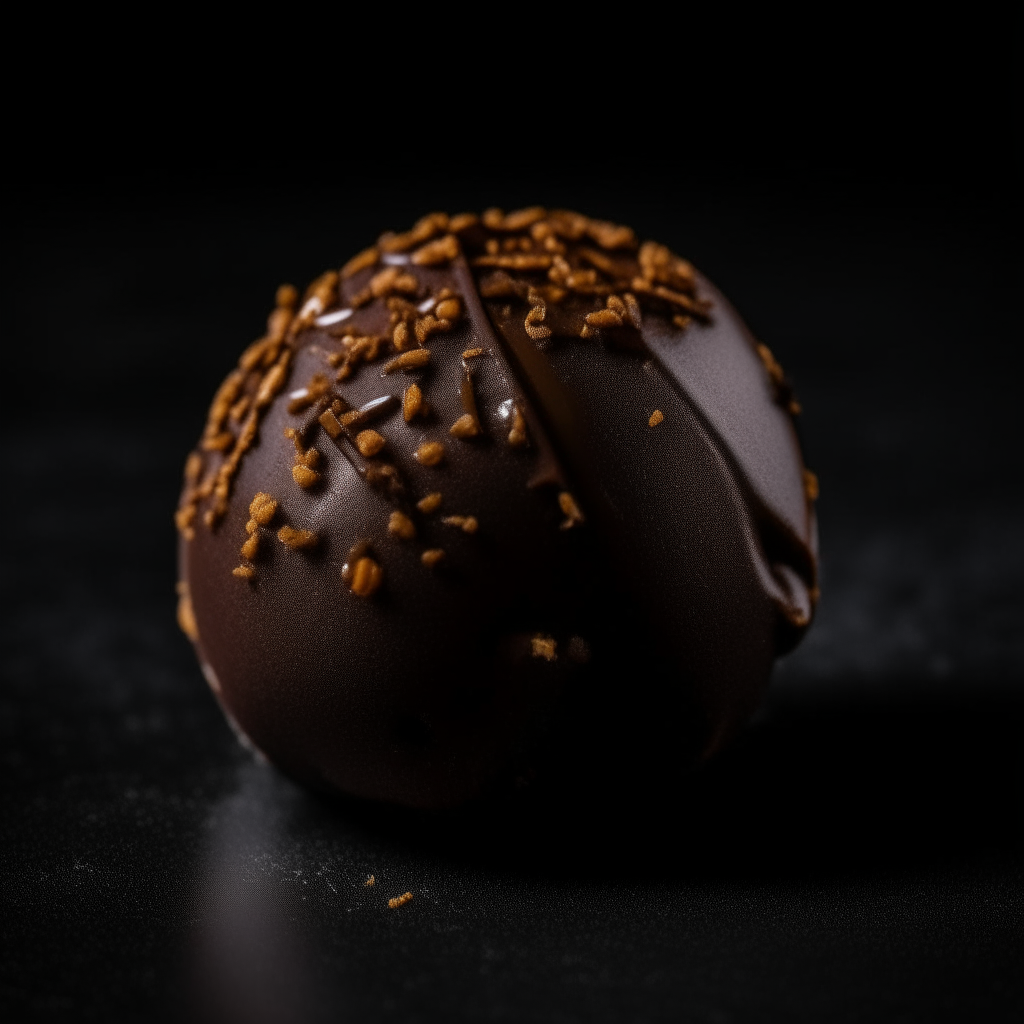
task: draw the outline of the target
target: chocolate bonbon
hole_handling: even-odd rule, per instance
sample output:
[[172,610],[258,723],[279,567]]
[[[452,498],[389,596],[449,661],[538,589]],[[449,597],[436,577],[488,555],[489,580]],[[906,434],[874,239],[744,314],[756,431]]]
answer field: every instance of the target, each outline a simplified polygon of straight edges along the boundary
[[793,420],[800,408],[778,363],[708,280],[662,245],[638,242],[631,229],[570,213],[535,209],[429,216],[406,232],[389,235],[299,293],[280,288],[265,336],[247,348],[215,397],[199,445],[189,456],[176,521],[180,535],[179,623],[193,641],[209,683],[235,726],[276,764],[310,784],[414,806],[448,806],[501,786],[570,770],[577,784],[700,761],[733,736],[757,705],[775,657],[791,648],[807,628],[817,599],[816,479],[804,466]]

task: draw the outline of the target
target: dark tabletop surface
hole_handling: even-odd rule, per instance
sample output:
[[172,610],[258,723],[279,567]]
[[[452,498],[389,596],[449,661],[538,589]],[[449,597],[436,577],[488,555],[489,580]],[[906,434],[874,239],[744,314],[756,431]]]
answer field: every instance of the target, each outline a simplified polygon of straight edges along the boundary
[[[12,222],[16,254],[5,282],[20,355],[9,361],[2,437],[3,521],[0,675],[0,1018],[37,1020],[667,1021],[1020,1019],[1024,1012],[1024,488],[1019,441],[1020,270],[1011,215],[995,200],[892,191],[850,196],[779,173],[754,182],[707,173],[684,188],[668,177],[606,182],[440,179],[399,190],[369,186],[357,204],[311,188],[292,194],[265,181],[249,192],[33,199]],[[779,665],[765,705],[741,742],[670,799],[521,804],[433,817],[314,797],[238,746],[175,623],[173,514],[184,456],[200,430],[207,401],[243,346],[259,334],[276,285],[336,266],[386,227],[401,228],[427,210],[542,201],[629,223],[687,255],[723,289],[796,380],[808,462],[820,476],[824,599],[806,642]],[[409,890],[414,901],[390,911],[386,899]]]

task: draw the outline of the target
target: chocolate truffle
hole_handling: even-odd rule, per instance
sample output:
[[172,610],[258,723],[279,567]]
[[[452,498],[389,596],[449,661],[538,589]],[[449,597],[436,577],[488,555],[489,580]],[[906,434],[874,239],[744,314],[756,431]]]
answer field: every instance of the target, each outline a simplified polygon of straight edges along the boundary
[[268,758],[307,784],[419,807],[450,806],[511,784],[558,775],[581,787],[690,767],[723,746],[756,708],[776,656],[789,650],[807,629],[817,599],[815,476],[805,469],[793,420],[799,409],[780,366],[708,280],[659,243],[639,244],[632,230],[569,212],[534,209],[425,217],[406,233],[393,233],[312,283],[301,300],[290,285],[279,289],[265,335],[248,348],[216,394],[199,445],[188,457],[177,523],[180,534],[179,623],[194,643],[208,681],[233,724]]

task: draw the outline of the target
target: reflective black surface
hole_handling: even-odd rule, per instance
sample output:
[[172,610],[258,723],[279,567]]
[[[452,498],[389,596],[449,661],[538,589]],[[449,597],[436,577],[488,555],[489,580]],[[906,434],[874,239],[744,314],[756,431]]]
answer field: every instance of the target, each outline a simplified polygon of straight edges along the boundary
[[[25,359],[15,364],[4,421],[0,852],[0,1013],[10,1020],[824,1020],[1013,1019],[1024,1012],[1024,751],[1024,539],[1018,417],[1019,329],[1009,224],[990,206],[812,203],[788,190],[706,192],[684,209],[668,184],[646,194],[554,187],[542,197],[505,183],[500,197],[463,185],[397,197],[381,189],[356,208],[332,209],[317,196],[161,203],[124,199],[34,209],[21,225],[10,284]],[[780,666],[769,701],[741,744],[676,793],[630,794],[629,799],[539,800],[434,817],[317,798],[251,757],[235,742],[175,624],[173,511],[181,466],[217,382],[259,328],[279,280],[304,281],[429,207],[480,207],[495,198],[510,207],[537,199],[628,222],[692,257],[730,296],[796,380],[810,465],[820,473],[824,581],[820,617],[804,645]],[[392,911],[386,900],[409,890],[413,902]]]

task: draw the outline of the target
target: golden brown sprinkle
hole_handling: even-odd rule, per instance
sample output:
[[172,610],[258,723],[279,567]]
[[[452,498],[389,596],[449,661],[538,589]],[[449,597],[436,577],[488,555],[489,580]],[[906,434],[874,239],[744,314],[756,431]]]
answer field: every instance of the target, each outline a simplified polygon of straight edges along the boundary
[[491,230],[501,230],[504,225],[504,212],[499,208],[489,208],[482,214],[482,222],[487,229]]
[[442,501],[442,492],[432,492],[426,496],[417,503],[417,508],[426,515],[436,510],[440,505]]
[[393,358],[383,365],[382,369],[384,374],[389,374],[399,370],[407,371],[425,366],[430,361],[430,349],[414,349]]
[[371,558],[366,555],[357,560],[353,568],[350,587],[353,593],[360,597],[369,597],[378,590],[382,582],[383,574],[381,566]]
[[191,452],[186,461],[185,472],[185,482],[191,486],[195,486],[198,482],[202,472],[203,464],[202,456],[197,452]]
[[339,276],[337,272],[329,270],[324,272],[307,287],[304,299],[306,303],[315,298],[321,303],[321,308],[326,307],[333,299],[336,289]]
[[480,347],[476,347],[470,349],[464,350],[462,354],[462,359],[474,358],[484,354],[484,348]]
[[347,262],[341,269],[340,273],[341,279],[347,279],[353,276],[362,270],[375,265],[379,258],[379,250],[375,247],[371,247],[362,251]]
[[415,455],[416,459],[424,466],[436,466],[443,460],[445,452],[443,443],[437,442],[425,442],[417,448]]
[[293,478],[298,485],[304,488],[312,487],[320,480],[319,474],[315,472],[320,463],[321,457],[320,452],[314,447],[304,449],[300,433],[295,428],[289,427],[284,429],[284,436],[292,440],[294,445],[296,454],[292,471]]
[[421,555],[421,560],[422,564],[429,568],[433,568],[443,560],[445,556],[444,550],[440,548],[426,549]]
[[390,318],[390,322],[393,326],[400,320],[410,321],[420,314],[417,306],[406,299],[396,295],[392,295],[386,299],[385,304],[391,314]]
[[297,462],[292,469],[293,478],[296,484],[303,488],[309,488],[314,486],[320,479],[320,475],[316,472],[301,463]]
[[395,325],[392,336],[392,342],[396,351],[402,352],[408,349],[411,344],[411,338],[408,324],[405,320],[401,320]]
[[179,597],[177,607],[177,620],[180,628],[191,641],[197,642],[199,636],[187,582],[180,581],[177,586]]
[[448,330],[451,325],[450,321],[437,319],[434,315],[429,313],[414,322],[414,331],[418,345],[423,345],[432,334]]
[[556,650],[557,645],[555,639],[539,634],[531,638],[532,657],[541,657],[549,661],[555,661],[557,657]]
[[664,416],[662,412],[656,409],[651,415],[649,419],[649,426],[653,428],[663,422]]
[[622,325],[622,317],[614,310],[610,308],[589,313],[585,318],[586,324],[594,328],[605,328],[618,327]]
[[348,553],[347,559],[341,568],[341,576],[342,580],[346,585],[350,586],[354,575],[354,567],[358,560],[370,552],[370,545],[368,541],[363,540],[358,542],[351,547]]
[[295,550],[305,550],[314,547],[318,542],[318,537],[316,533],[306,530],[297,530],[289,526],[282,526],[277,533],[278,539],[289,548]]
[[559,505],[566,518],[561,525],[561,529],[568,529],[584,521],[584,517],[575,500],[569,492],[563,490],[558,497]]
[[253,532],[244,543],[240,550],[241,556],[249,561],[255,561],[257,556],[260,544],[260,536],[257,532]]
[[340,380],[346,379],[361,362],[371,362],[378,358],[385,339],[381,336],[375,335],[357,337],[347,334],[340,339],[343,348],[341,353],[333,353],[329,360],[334,365],[341,361],[345,362],[336,378]]
[[191,528],[198,510],[194,498],[186,504],[184,504],[175,512],[174,519],[176,527],[184,536],[188,541],[194,538],[194,530]]
[[[368,286],[371,296],[375,298],[384,298],[396,290],[404,290],[398,286],[399,280],[406,276],[398,267],[389,266],[372,277]],[[413,294],[416,288],[415,278],[413,282]]]
[[330,383],[327,377],[321,373],[316,373],[304,389],[305,393],[291,399],[288,406],[288,412],[294,414],[303,410],[318,401],[328,391]]
[[642,325],[642,319],[640,307],[634,295],[627,292],[623,296],[627,316],[635,329],[640,330]]
[[393,253],[405,251],[429,239],[439,232],[447,229],[449,225],[449,217],[441,211],[427,215],[420,219],[409,232],[398,234],[391,234],[384,236],[381,240],[381,248],[388,253]]
[[228,431],[203,439],[202,448],[208,451],[224,451],[232,445],[234,441],[234,436]]
[[623,277],[619,264],[602,252],[585,246],[578,249],[578,255],[603,273],[613,278]]
[[552,256],[548,254],[514,253],[510,254],[489,254],[475,258],[472,262],[474,266],[491,267],[524,271],[536,271],[549,269],[552,265]]
[[278,360],[261,381],[254,402],[255,409],[260,410],[268,406],[285,382],[287,369],[291,354],[287,348],[281,355]]
[[606,295],[610,293],[612,287],[601,282],[595,270],[577,270],[566,274],[552,272],[548,275],[557,285],[565,287],[581,295]]
[[388,526],[388,532],[392,535],[404,540],[413,540],[416,536],[416,530],[415,525],[409,517],[400,511],[395,510],[390,515]]
[[247,522],[245,526],[246,532],[251,535],[257,531],[259,527],[259,525],[255,519],[250,518]]
[[460,300],[455,297],[448,297],[439,302],[435,308],[435,313],[438,318],[451,321],[457,320],[461,315],[462,310]]
[[547,212],[543,207],[535,206],[514,211],[506,215],[504,219],[503,229],[507,231],[516,232],[524,230],[544,218]]
[[258,525],[265,526],[269,524],[277,510],[278,504],[268,493],[258,492],[251,501],[249,508],[250,515]]
[[295,286],[286,283],[279,286],[276,292],[275,299],[276,307],[293,308],[298,304],[298,292]]
[[386,443],[384,437],[374,430],[368,429],[359,433],[356,437],[355,442],[360,453],[366,457],[371,457],[379,453]]
[[710,308],[710,304],[660,285],[652,284],[642,277],[635,277],[632,282],[632,289],[641,294],[661,299],[670,304],[681,308],[691,314],[706,320]]
[[425,411],[425,406],[422,391],[418,385],[412,383],[405,391],[403,397],[403,419],[408,423],[417,415]]
[[376,881],[373,874],[369,875],[364,883],[364,887],[370,887],[374,886]]
[[507,231],[521,231],[543,219],[547,212],[543,207],[536,206],[511,212],[504,217],[503,229]]
[[644,278],[651,282],[657,282],[682,291],[693,293],[695,286],[694,272],[692,266],[686,261],[676,256],[666,247],[654,242],[648,241],[642,245],[638,254],[638,258]]
[[613,311],[621,318],[627,315],[626,305],[619,296],[612,294],[607,297],[606,301],[606,305],[608,309]]
[[[552,260],[552,264],[548,275],[549,279],[557,284],[565,284],[572,273],[572,268],[568,262],[560,255],[556,255]],[[589,273],[594,274],[591,270]]]
[[393,290],[402,294],[411,296],[415,296],[419,289],[419,283],[415,276],[407,271],[395,278],[394,282],[392,286]]
[[[270,313],[267,320],[267,337],[261,340],[263,349],[260,354],[260,361],[264,367],[268,366],[273,362],[275,345],[285,339],[295,314],[293,306],[279,306]],[[254,360],[246,369],[251,369],[257,364]],[[297,292],[293,291],[297,299]]]
[[484,212],[482,219],[485,226],[491,230],[513,232],[523,231],[546,216],[546,210],[540,206],[513,211],[505,216],[500,208],[491,208]]
[[686,330],[692,321],[692,317],[682,314],[676,314],[672,316],[672,321],[675,326],[681,330]]
[[601,247],[607,249],[632,248],[636,246],[636,239],[633,231],[628,227],[601,221],[590,220],[587,225],[586,232]]
[[253,567],[245,565],[241,565],[232,570],[232,575],[238,578],[246,579],[250,580],[255,577],[255,570]]
[[461,439],[465,439],[478,436],[481,432],[477,418],[470,413],[466,413],[459,417],[451,427],[449,431],[451,435]]
[[536,304],[532,306],[526,314],[524,326],[527,334],[533,341],[539,341],[551,336],[551,329],[542,323],[546,316],[546,306],[543,300],[539,296],[531,295]]
[[441,238],[428,243],[412,254],[412,262],[417,265],[432,266],[448,262],[456,258],[459,253],[459,244],[454,235],[449,234]]
[[512,277],[504,270],[498,270],[482,279],[479,284],[479,289],[481,297],[489,299],[494,298],[518,298],[520,293],[520,287]]
[[762,343],[757,343],[756,350],[770,378],[776,386],[782,384],[785,378],[784,372],[781,366],[777,361],[768,346]]
[[[223,424],[238,396],[245,379],[245,374],[239,370],[235,370],[225,379],[216,393],[209,412],[203,435],[203,448],[209,448],[208,441],[218,436],[222,431]],[[243,354],[243,361],[247,357]]]
[[342,427],[336,416],[332,410],[328,408],[317,420],[332,438],[338,438],[342,432]]
[[477,215],[472,213],[462,213],[451,218],[449,225],[449,230],[453,233],[457,234],[478,223],[479,219]]
[[579,241],[587,230],[588,222],[587,218],[573,211],[557,210],[552,212],[547,216],[553,230],[562,237],[571,241]]
[[243,395],[231,408],[229,414],[229,418],[232,422],[236,423],[240,422],[242,418],[248,410],[250,402],[250,397]]
[[[267,323],[267,334],[254,342],[245,350],[239,360],[239,368],[247,373],[261,366],[265,366],[276,357],[278,347],[285,336],[293,315],[290,309],[277,308],[269,315]],[[215,406],[210,409],[212,413]]]
[[454,526],[463,530],[464,533],[471,534],[477,532],[479,524],[477,519],[473,516],[452,515],[443,517],[442,521],[445,525]]
[[410,902],[413,898],[413,894],[411,892],[407,892],[399,896],[389,899],[388,903],[389,909],[396,909]]
[[316,318],[334,301],[336,295],[339,276],[336,271],[327,271],[314,281],[307,289],[304,303],[299,313],[291,323],[288,330],[288,339],[294,339],[302,330],[311,325]]
[[513,426],[508,435],[508,440],[509,444],[515,447],[519,447],[524,446],[527,442],[526,425],[524,417],[518,407],[516,406]]
[[292,440],[297,455],[301,456],[305,450],[299,431],[292,427],[286,427],[283,432],[283,436],[288,439]]
[[555,233],[553,227],[547,220],[541,219],[530,226],[530,235],[536,241],[542,242],[551,238],[555,238]]
[[350,427],[360,421],[361,417],[360,411],[357,409],[354,410],[350,410],[344,413],[341,418],[341,423],[342,427]]
[[809,500],[814,501],[818,499],[820,491],[818,478],[816,474],[808,469],[803,469],[803,475],[804,487],[806,495]]

